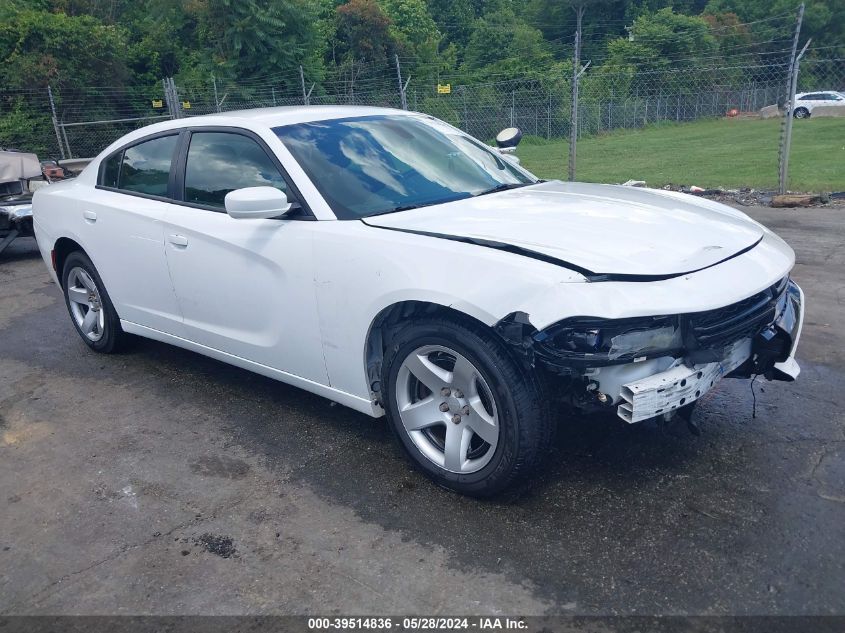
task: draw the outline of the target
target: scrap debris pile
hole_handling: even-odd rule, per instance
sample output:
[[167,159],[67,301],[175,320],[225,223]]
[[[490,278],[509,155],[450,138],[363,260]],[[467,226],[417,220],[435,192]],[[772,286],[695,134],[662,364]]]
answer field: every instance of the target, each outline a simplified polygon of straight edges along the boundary
[[[668,184],[662,187],[666,191],[675,191],[705,197],[722,202],[739,204],[745,206],[798,207],[810,207],[823,206],[830,203],[839,204],[845,203],[845,192],[821,193],[794,193],[778,194],[772,191],[743,188],[739,189],[705,188],[694,186]],[[628,180],[622,186],[647,187],[646,181],[639,180]]]

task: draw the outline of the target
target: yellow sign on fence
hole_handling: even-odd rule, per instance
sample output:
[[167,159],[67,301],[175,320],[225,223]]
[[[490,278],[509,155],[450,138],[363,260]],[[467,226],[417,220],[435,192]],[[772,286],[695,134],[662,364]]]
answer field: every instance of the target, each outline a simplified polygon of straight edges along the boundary
[[189,109],[191,108],[191,104],[190,101],[183,101],[182,104],[182,108],[185,109]]
[[450,94],[451,92],[451,84],[438,84],[437,86],[437,90],[438,94]]
[[162,108],[163,106],[163,100],[159,99],[155,99],[153,100],[152,101],[152,107],[157,109],[158,108]]

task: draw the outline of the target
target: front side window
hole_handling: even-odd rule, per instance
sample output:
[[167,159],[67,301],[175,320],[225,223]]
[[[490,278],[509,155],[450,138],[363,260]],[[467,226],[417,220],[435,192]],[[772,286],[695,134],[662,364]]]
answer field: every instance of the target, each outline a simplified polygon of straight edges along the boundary
[[[149,140],[130,147],[124,150],[117,178],[117,188],[122,190],[164,197],[168,192],[168,185],[172,159],[178,140],[178,135],[174,134]],[[108,163],[103,177],[109,173]],[[106,180],[105,185],[110,186]]]
[[252,139],[236,133],[218,132],[197,132],[192,134],[186,163],[184,201],[223,209],[226,194],[236,189],[260,186],[272,186],[288,194],[285,181],[277,168],[260,145]]
[[496,189],[535,183],[536,179],[506,160],[494,150],[436,119],[398,115],[377,115],[288,125],[273,129],[340,219],[352,219],[456,200],[486,193]]

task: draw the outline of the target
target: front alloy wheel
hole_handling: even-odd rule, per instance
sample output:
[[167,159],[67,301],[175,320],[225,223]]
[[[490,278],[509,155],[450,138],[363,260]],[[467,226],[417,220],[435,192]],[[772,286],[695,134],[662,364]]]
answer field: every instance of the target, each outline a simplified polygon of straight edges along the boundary
[[387,345],[382,365],[381,393],[391,428],[401,449],[414,465],[441,486],[466,494],[483,497],[494,495],[522,479],[538,465],[551,439],[552,421],[544,412],[542,390],[532,369],[514,355],[491,329],[464,319],[424,317],[407,319],[386,334]]
[[427,345],[418,348],[409,354],[402,363],[396,382],[396,399],[401,420],[412,441],[422,454],[436,465],[452,473],[474,473],[486,466],[495,453],[500,431],[497,410],[491,390],[477,368],[466,358],[458,352],[441,345]]

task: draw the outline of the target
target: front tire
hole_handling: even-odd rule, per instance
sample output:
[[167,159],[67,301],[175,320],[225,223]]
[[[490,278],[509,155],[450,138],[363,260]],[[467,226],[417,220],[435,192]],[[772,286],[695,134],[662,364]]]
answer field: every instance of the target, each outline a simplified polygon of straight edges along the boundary
[[390,334],[383,365],[382,394],[391,428],[402,450],[415,466],[441,486],[464,494],[481,497],[492,496],[522,480],[538,466],[550,442],[551,421],[543,410],[541,389],[533,373],[514,358],[498,338],[481,326],[434,318],[413,321],[400,326]]
[[75,251],[68,255],[63,267],[62,284],[66,305],[75,328],[82,339],[92,350],[102,353],[113,353],[123,348],[128,337],[121,328],[120,321],[100,276],[90,259],[82,251]]

